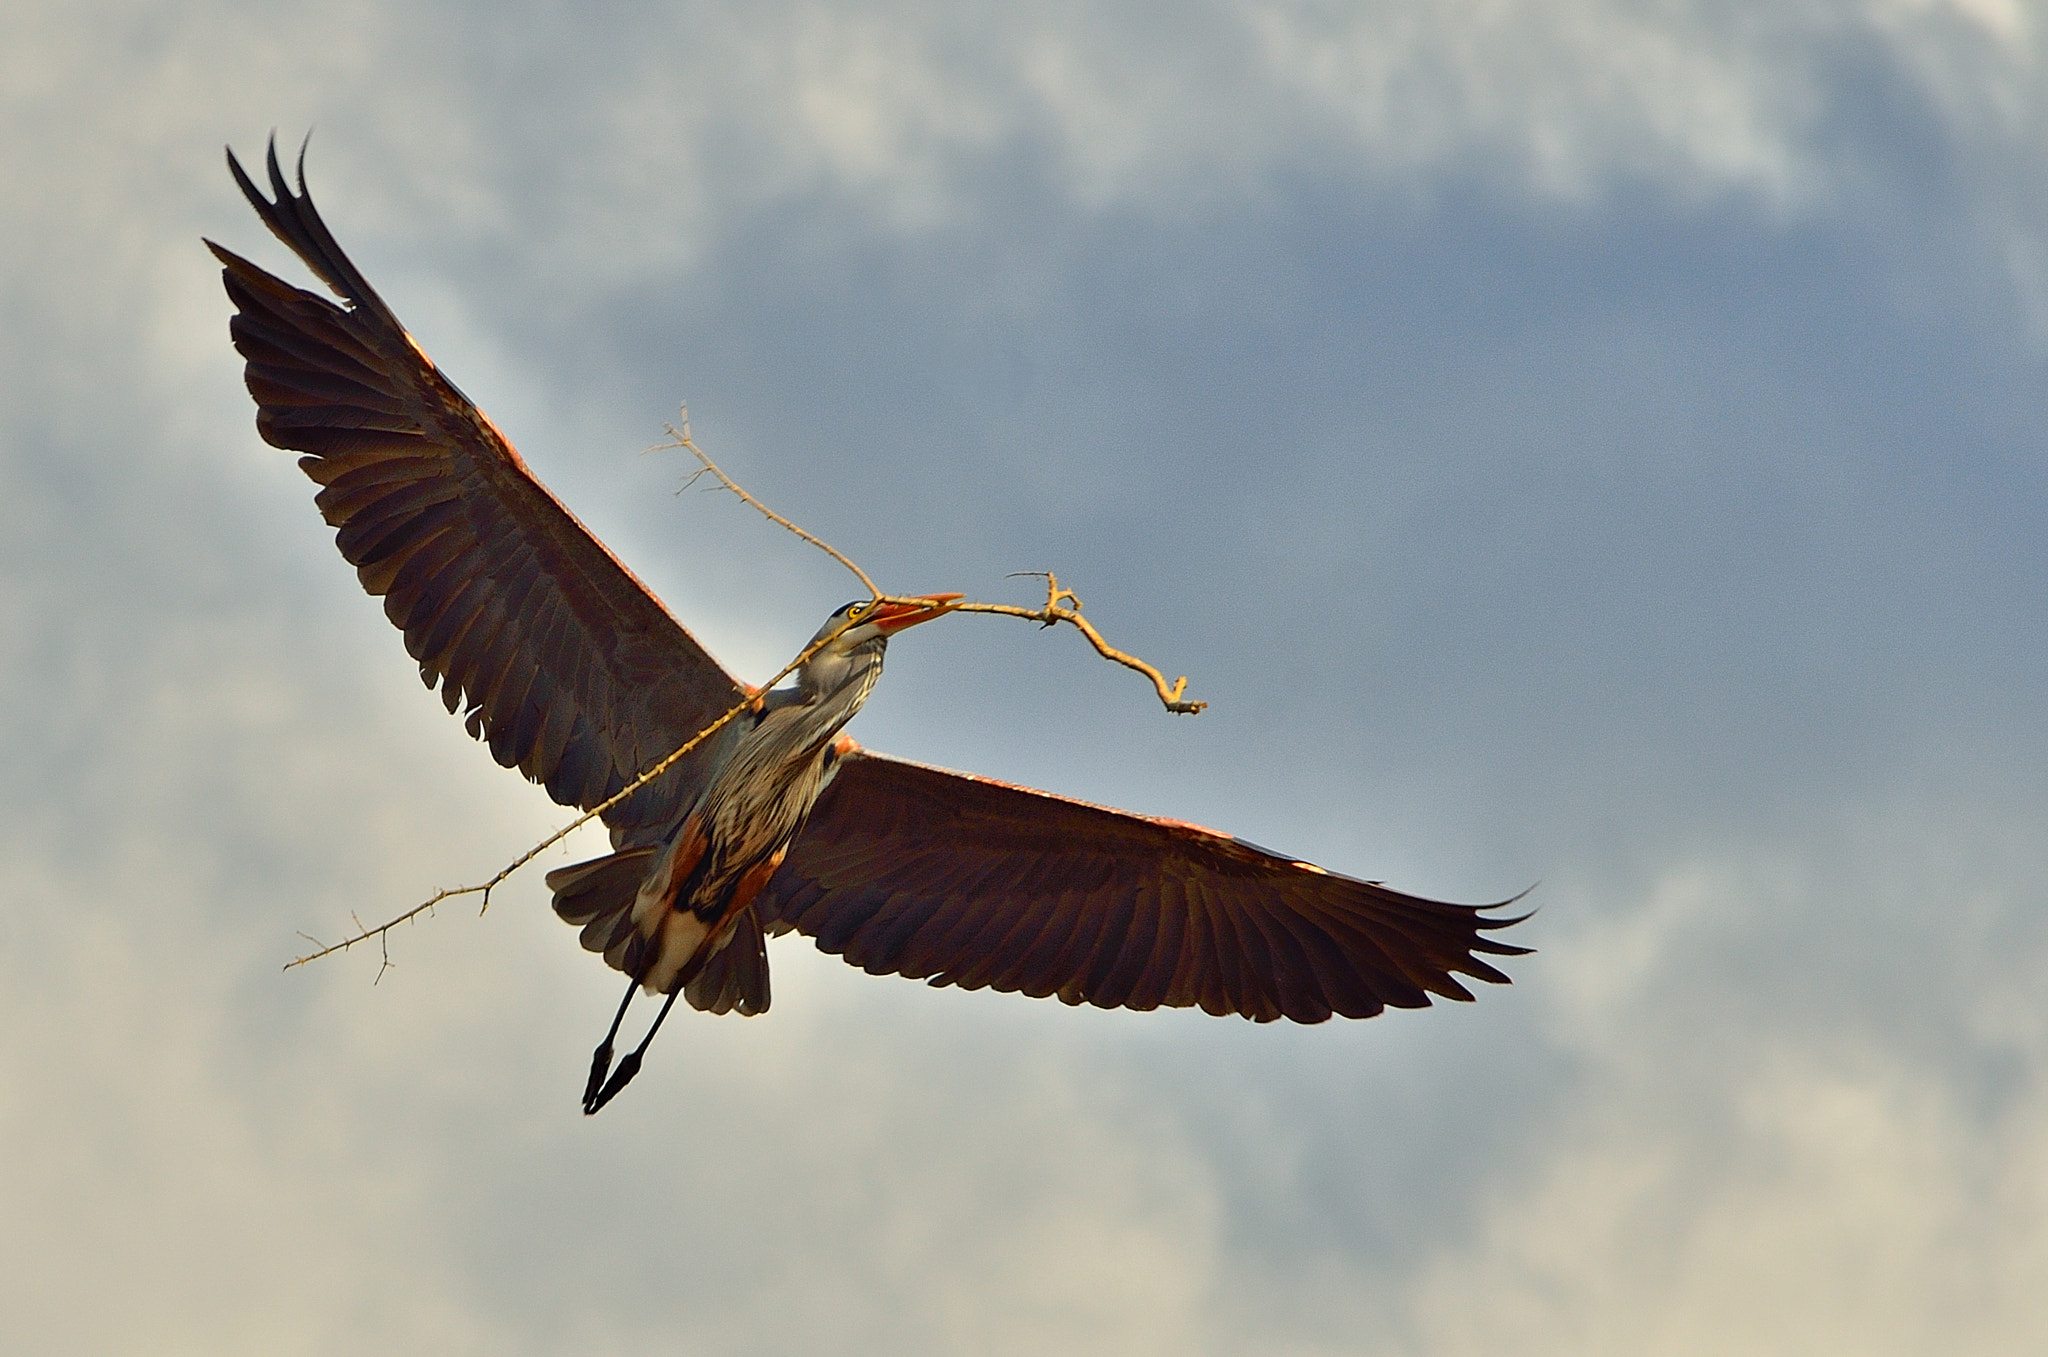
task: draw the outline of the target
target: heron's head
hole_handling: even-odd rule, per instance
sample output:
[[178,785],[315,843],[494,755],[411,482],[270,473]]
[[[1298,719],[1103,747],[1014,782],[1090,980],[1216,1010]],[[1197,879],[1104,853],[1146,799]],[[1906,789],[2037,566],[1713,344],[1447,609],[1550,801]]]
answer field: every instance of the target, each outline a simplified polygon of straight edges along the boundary
[[834,612],[813,638],[814,642],[838,631],[839,635],[819,652],[820,656],[832,652],[851,652],[878,640],[885,640],[897,632],[944,615],[964,596],[956,593],[926,595],[906,602],[862,600],[849,603]]
[[813,638],[813,643],[830,638],[805,664],[799,676],[799,690],[815,696],[832,693],[878,663],[890,635],[948,613],[964,595],[949,593],[923,596],[902,602],[863,600],[852,602],[835,611]]

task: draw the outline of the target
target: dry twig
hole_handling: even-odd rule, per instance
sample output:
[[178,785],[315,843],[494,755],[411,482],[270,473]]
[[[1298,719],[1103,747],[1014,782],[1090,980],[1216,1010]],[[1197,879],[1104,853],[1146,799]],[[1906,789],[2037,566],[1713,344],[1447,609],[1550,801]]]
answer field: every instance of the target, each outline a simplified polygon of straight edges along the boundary
[[[1004,614],[1037,621],[1048,628],[1064,621],[1076,627],[1101,656],[1150,677],[1164,706],[1173,713],[1192,714],[1203,710],[1207,703],[1183,699],[1187,682],[1185,675],[1169,685],[1156,667],[1114,647],[1081,615],[1081,600],[1070,590],[1060,588],[1056,574],[1036,571],[1016,574],[1047,579],[1047,603],[1035,610],[1014,605],[973,602],[956,604],[950,611]],[[665,426],[673,441],[650,450],[676,448],[689,451],[702,466],[684,481],[679,493],[707,474],[765,516],[833,557],[859,578],[877,601],[910,603],[917,600],[883,593],[861,567],[828,543],[774,511],[734,481],[690,437],[686,406],[682,413],[682,427]]]
[[[377,979],[394,964],[389,957],[388,934],[395,928],[433,911],[441,902],[468,895],[481,895],[480,913],[488,910],[491,891],[532,860],[649,783],[754,704],[751,697],[725,712],[677,749],[641,773],[618,792],[582,814],[518,856],[485,882],[440,890],[422,902],[378,927],[368,928],[352,913],[359,931],[344,940],[292,959],[283,969],[290,970],[374,939],[380,943],[381,955]],[[1185,700],[1186,676],[1169,685],[1156,667],[1110,645],[1080,613],[1081,601],[1049,572],[1018,572],[1047,580],[1047,601],[1041,608],[974,602],[955,604],[950,611],[991,613],[1022,617],[1048,627],[1064,622],[1075,626],[1102,656],[1151,678],[1162,702],[1169,712],[1192,714],[1201,711],[1207,703]],[[764,504],[730,478],[690,437],[685,407],[681,429],[668,425],[673,443],[659,446],[689,450],[703,466],[680,487],[685,489],[705,473],[774,522],[833,557],[860,579],[877,602],[921,603],[920,599],[884,594],[855,562],[827,543]],[[844,627],[812,642],[756,692],[773,688],[843,631]],[[310,943],[319,941],[302,932]]]

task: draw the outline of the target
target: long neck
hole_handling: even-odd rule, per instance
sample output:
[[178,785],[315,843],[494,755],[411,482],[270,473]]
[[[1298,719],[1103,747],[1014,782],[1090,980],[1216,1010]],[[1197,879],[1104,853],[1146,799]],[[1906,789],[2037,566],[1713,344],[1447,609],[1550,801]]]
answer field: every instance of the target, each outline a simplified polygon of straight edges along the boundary
[[886,642],[878,639],[849,652],[821,654],[802,669],[796,691],[776,694],[758,723],[743,737],[717,780],[731,788],[784,783],[814,766],[821,751],[864,704],[881,673]]
[[822,745],[861,709],[879,678],[886,649],[886,638],[878,637],[843,653],[827,648],[800,670],[795,700],[790,705],[807,737],[805,742]]
[[881,673],[883,644],[872,644],[836,657],[823,674],[807,668],[795,693],[777,694],[757,723],[745,733],[706,790],[700,808],[710,845],[691,889],[691,900],[719,901],[740,872],[780,848],[799,827],[821,788],[825,767],[824,752],[832,737],[860,708]]

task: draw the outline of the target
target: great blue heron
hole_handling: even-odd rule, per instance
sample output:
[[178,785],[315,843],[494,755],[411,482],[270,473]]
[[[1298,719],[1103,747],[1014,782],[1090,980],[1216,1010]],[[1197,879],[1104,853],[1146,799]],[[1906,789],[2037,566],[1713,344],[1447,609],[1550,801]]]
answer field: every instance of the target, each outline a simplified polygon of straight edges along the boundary
[[[1479,956],[1527,952],[1486,935],[1518,920],[1402,894],[1183,821],[1141,816],[864,751],[839,732],[873,689],[890,633],[944,614],[959,594],[936,594],[913,603],[855,602],[833,614],[792,689],[761,695],[750,720],[733,722],[604,815],[614,852],[549,874],[555,910],[630,983],[589,1074],[583,1104],[593,1114],[626,1083],[679,993],[700,1010],[757,1014],[770,1007],[765,937],[794,929],[868,972],[1137,1010],[1168,1006],[1308,1023],[1472,997],[1453,973],[1504,984],[1508,978]],[[517,767],[561,804],[592,809],[750,696],[530,472],[508,439],[442,375],[335,243],[306,192],[302,149],[295,193],[280,169],[273,140],[266,160],[273,202],[228,153],[229,170],[263,221],[347,306],[290,285],[210,241],[237,312],[230,325],[266,442],[299,452],[340,551],[403,634],[422,677],[503,766]],[[667,997],[642,1043],[611,1071],[612,1043],[637,987]]]

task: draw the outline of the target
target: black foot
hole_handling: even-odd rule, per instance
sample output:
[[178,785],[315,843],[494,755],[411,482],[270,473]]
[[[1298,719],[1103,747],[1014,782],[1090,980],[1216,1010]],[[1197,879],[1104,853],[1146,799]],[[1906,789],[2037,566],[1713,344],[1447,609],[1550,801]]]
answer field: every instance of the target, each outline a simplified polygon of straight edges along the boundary
[[586,1112],[594,1111],[593,1104],[603,1086],[613,1058],[613,1047],[609,1038],[594,1051],[585,1090],[582,1099]]
[[594,1115],[623,1089],[637,1073],[641,1065],[641,1053],[637,1050],[630,1053],[620,1061],[618,1067],[594,1098],[586,1098],[584,1108],[586,1115]]

